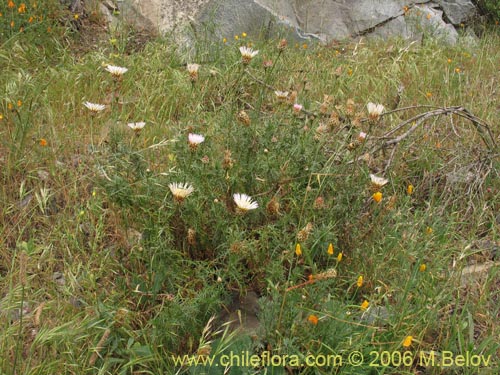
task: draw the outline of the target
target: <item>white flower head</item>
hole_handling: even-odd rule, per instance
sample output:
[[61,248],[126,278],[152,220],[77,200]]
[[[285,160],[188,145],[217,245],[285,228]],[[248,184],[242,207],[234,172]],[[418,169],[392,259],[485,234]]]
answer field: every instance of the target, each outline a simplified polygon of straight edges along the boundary
[[259,51],[257,50],[255,51],[251,48],[243,46],[242,45],[239,49],[242,56],[242,63],[246,65],[250,63],[254,56],[255,57],[257,55]]
[[111,65],[107,65],[105,69],[115,77],[120,77],[128,71],[128,68]]
[[366,138],[367,137],[367,133],[363,132],[361,132],[359,133],[357,138],[359,142],[363,142]]
[[369,118],[372,120],[377,120],[384,110],[384,106],[381,104],[375,104],[371,102],[370,101],[367,105],[367,107],[369,114]]
[[89,101],[83,103],[83,105],[91,111],[91,112],[96,113],[100,112],[104,110],[106,106],[102,104],[99,104],[88,102]]
[[377,176],[373,174],[369,174],[370,177],[372,185],[376,188],[380,188],[389,182],[388,181],[388,180],[382,177]]
[[234,201],[236,204],[238,212],[243,213],[244,213],[250,210],[256,209],[259,207],[257,202],[255,201],[249,196],[245,194],[235,193],[233,196]]
[[199,69],[200,65],[195,63],[190,63],[188,64],[187,65],[187,69],[190,74],[195,73],[197,73]]
[[168,185],[176,201],[181,202],[194,191],[194,190],[193,186],[187,183],[179,183],[175,182],[177,183],[171,183]]
[[188,136],[188,141],[189,145],[192,149],[196,149],[198,145],[205,141],[205,137],[204,136],[199,134],[189,133]]
[[286,100],[288,97],[289,92],[287,91],[281,91],[277,90],[274,92],[277,98],[282,101]]
[[191,63],[189,64],[187,64],[187,69],[190,76],[190,80],[193,82],[195,82],[198,78],[198,71],[200,66],[199,64]]
[[129,123],[127,124],[128,126],[129,127],[136,132],[138,132],[143,129],[146,123],[144,122],[132,122],[134,123]]

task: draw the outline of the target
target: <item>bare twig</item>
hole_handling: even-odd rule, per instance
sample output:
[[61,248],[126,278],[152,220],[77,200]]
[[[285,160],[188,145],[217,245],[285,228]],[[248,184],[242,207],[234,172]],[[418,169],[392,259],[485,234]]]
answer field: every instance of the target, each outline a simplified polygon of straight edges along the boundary
[[101,338],[97,344],[92,355],[89,360],[89,366],[93,366],[100,355],[100,352],[103,348],[105,343],[109,336],[111,332],[111,331],[108,327],[103,334]]

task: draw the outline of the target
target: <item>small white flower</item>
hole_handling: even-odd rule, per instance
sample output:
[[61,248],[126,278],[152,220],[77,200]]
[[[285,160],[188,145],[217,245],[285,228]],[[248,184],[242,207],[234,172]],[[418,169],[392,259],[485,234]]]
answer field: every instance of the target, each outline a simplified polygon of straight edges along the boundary
[[106,106],[101,104],[92,103],[87,101],[82,104],[91,111],[95,113],[99,112],[105,109]]
[[106,70],[116,77],[120,77],[128,71],[128,68],[111,65],[107,65],[105,69]]
[[275,94],[278,99],[283,101],[287,99],[289,92],[287,91],[281,91],[277,90],[276,89]]
[[377,176],[373,174],[368,175],[370,176],[371,182],[374,187],[379,188],[383,186],[388,183],[388,180],[382,177]]
[[375,104],[370,102],[367,104],[367,108],[369,113],[369,118],[372,120],[377,120],[384,110],[384,106],[381,104]]
[[195,148],[205,140],[205,138],[204,136],[199,134],[189,133],[188,136],[188,140],[190,147]]
[[244,64],[248,64],[251,62],[252,58],[256,56],[257,55],[259,51],[255,51],[251,48],[243,46],[239,48],[239,49],[242,56],[242,61]]
[[135,122],[133,123],[128,123],[127,125],[133,130],[137,132],[144,128],[144,127],[146,123],[144,122]]
[[168,185],[176,201],[181,202],[194,191],[194,189],[191,184],[185,183],[171,183]]
[[257,209],[259,204],[255,201],[249,196],[245,194],[241,194],[237,193],[233,195],[233,199],[237,206],[237,208],[240,212],[244,213],[250,210]]

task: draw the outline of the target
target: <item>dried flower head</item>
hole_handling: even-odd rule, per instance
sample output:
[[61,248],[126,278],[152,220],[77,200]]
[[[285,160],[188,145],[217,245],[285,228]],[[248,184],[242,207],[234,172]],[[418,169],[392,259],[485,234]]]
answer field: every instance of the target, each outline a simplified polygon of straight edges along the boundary
[[200,66],[201,65],[192,63],[193,64],[187,64],[187,68],[190,78],[191,82],[193,82],[197,81],[198,77],[198,71]]
[[251,198],[251,197],[245,194],[235,193],[233,196],[234,201],[237,207],[237,212],[240,213],[245,213],[250,210],[253,210],[258,208],[258,203]]
[[227,149],[226,149],[224,153],[223,166],[223,168],[227,170],[232,168],[234,164],[234,159],[232,159],[232,154],[231,150]]
[[248,47],[243,46],[239,48],[242,58],[242,62],[243,64],[248,65],[255,56],[257,55],[259,51],[254,51],[253,49]]
[[116,66],[112,65],[107,65],[105,69],[107,71],[113,75],[113,76],[118,78],[119,77],[123,76],[128,70],[127,68],[123,67]]
[[279,42],[277,47],[279,51],[282,51],[286,49],[288,44],[288,43],[286,39],[281,39],[280,42]]
[[305,242],[308,238],[313,229],[313,224],[310,222],[308,222],[305,227],[300,230],[297,235],[297,240],[300,242]]
[[251,120],[249,116],[246,111],[242,110],[237,114],[237,119],[238,121],[246,126],[248,126],[251,124]]
[[369,114],[369,119],[372,121],[377,121],[384,110],[384,106],[381,104],[376,104],[369,102],[367,105],[368,112]]
[[187,234],[187,240],[188,244],[192,246],[196,245],[196,232],[193,228],[189,228]]
[[266,209],[269,214],[274,216],[279,214],[280,205],[276,197],[273,197],[268,203],[266,207]]
[[263,65],[264,69],[267,69],[272,67],[273,65],[273,61],[269,59],[270,60],[265,60],[263,61]]
[[355,113],[356,109],[355,103],[353,99],[348,99],[346,103],[346,114],[348,117],[352,117]]
[[180,203],[195,190],[194,189],[191,184],[185,183],[170,183],[169,185],[169,189],[170,189],[173,195],[175,200]]
[[323,197],[322,196],[318,196],[315,200],[313,204],[313,208],[318,210],[323,209],[327,208],[326,207],[325,201]]
[[317,274],[313,277],[317,280],[323,280],[337,277],[337,272],[335,268],[330,268],[324,272]]
[[288,91],[281,91],[277,90],[274,92],[278,100],[282,101],[286,101],[287,97],[288,97],[289,93]]
[[333,129],[339,125],[340,125],[340,119],[339,114],[335,111],[333,111],[330,116],[329,120],[328,121],[328,126]]

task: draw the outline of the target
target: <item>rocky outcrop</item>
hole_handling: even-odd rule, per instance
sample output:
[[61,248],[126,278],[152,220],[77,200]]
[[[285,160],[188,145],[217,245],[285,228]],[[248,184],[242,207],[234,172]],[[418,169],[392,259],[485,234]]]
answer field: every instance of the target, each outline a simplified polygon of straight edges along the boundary
[[[453,26],[464,23],[474,15],[475,7],[470,0],[387,0],[383,1],[365,0],[130,0],[131,5],[126,13],[131,21],[139,20],[142,25],[147,24],[162,33],[171,32],[192,38],[209,36],[214,39],[229,38],[244,32],[255,35],[260,34],[287,33],[298,39],[314,39],[325,42],[361,36],[376,36],[380,37],[399,36],[407,38],[417,38],[426,33],[443,38],[450,43],[454,43],[458,34]],[[126,2],[118,2],[117,7],[124,7]]]

